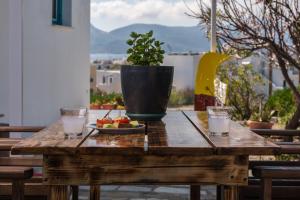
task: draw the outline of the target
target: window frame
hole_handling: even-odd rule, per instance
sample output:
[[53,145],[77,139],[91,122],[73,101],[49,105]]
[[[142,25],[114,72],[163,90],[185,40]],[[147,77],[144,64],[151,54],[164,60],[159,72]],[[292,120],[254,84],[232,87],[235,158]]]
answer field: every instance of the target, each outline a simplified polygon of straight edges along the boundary
[[[62,12],[63,14],[62,0],[52,0],[53,4],[52,2],[52,24],[55,25],[62,25]],[[55,3],[55,9],[54,6],[54,1]]]

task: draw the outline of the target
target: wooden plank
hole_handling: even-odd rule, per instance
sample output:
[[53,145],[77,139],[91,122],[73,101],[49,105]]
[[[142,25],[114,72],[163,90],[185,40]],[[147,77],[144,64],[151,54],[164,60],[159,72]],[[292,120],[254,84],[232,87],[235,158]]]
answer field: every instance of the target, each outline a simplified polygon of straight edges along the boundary
[[300,136],[300,130],[295,130],[279,129],[280,130],[274,129],[252,129],[250,130],[260,135],[269,136],[284,136],[282,137],[287,136]]
[[213,143],[216,148],[217,154],[242,155],[266,155],[278,153],[280,149],[279,145],[274,144],[266,139],[250,131],[248,128],[244,127],[237,123],[232,121],[230,125],[230,131],[228,136],[219,136],[211,135],[208,130],[208,120],[206,112],[184,111],[184,113],[187,117],[199,130],[203,134]]
[[35,134],[31,137],[21,141],[17,144],[13,146],[12,150],[12,154],[36,154],[51,153],[56,154],[75,153],[77,145],[81,142],[81,138],[75,139],[70,139],[66,138],[63,130],[63,126],[61,120],[58,121],[47,128]]
[[[66,139],[63,129],[62,121],[60,120],[55,123],[51,125],[47,128],[35,134],[31,137],[24,140],[13,146],[12,150],[12,154],[44,154],[42,153],[51,154],[73,154],[77,152],[77,147],[82,141],[84,137],[79,137],[76,139]],[[101,116],[105,115],[106,111],[92,111],[89,115],[89,119],[94,119]]]
[[55,185],[66,184],[70,185],[85,184],[95,185],[110,184],[171,184],[185,184],[189,183],[194,184],[205,183],[232,184],[243,185],[247,184],[248,168],[248,160],[247,156],[170,156],[161,156],[147,155],[143,156],[135,155],[129,156],[115,155],[78,155],[74,156],[52,155],[44,157],[44,180],[45,184]]
[[0,157],[0,166],[31,166],[38,167],[42,166],[43,162],[42,158],[40,157]]
[[208,155],[214,153],[214,148],[203,136],[181,112],[175,111],[169,111],[165,117],[163,118],[161,122],[148,122],[148,130],[149,150],[149,154],[157,154],[161,155],[166,154],[173,154],[178,155],[182,154],[191,155]]
[[280,152],[282,154],[300,154],[300,143],[298,142],[275,142],[275,144],[279,145],[281,147]]
[[[47,196],[47,194],[49,190],[48,186],[44,185],[43,185],[40,183],[25,183],[25,196]],[[12,193],[12,186],[11,182],[7,182],[9,183],[0,183],[0,196],[10,196]]]
[[20,166],[0,166],[0,179],[18,180],[22,180],[29,179],[33,176],[33,168]]
[[28,126],[6,126],[8,127],[3,126],[5,127],[0,127],[0,132],[38,132],[44,129],[45,127]]
[[23,140],[23,139],[7,138],[0,138],[0,151],[10,151],[14,145],[18,144],[19,142]]

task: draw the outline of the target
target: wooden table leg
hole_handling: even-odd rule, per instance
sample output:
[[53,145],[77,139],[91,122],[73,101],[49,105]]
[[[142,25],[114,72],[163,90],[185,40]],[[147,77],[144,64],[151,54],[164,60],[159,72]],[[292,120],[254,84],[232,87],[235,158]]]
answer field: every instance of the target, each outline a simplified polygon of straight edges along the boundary
[[223,190],[224,200],[237,200],[239,199],[238,190],[238,186],[224,186]]
[[75,185],[73,185],[71,186],[72,196],[72,200],[78,200],[79,190],[79,186]]
[[201,186],[199,185],[190,185],[190,200],[199,200],[201,199],[201,195],[200,190],[201,192]]
[[100,186],[98,185],[91,185],[90,188],[90,198],[88,199],[93,200],[100,200]]
[[216,192],[217,198],[216,196],[217,200],[223,200],[223,185],[217,185]]
[[51,187],[50,185],[50,200],[68,200],[68,186],[57,185],[57,186],[52,185]]
[[260,199],[265,200],[271,200],[272,198],[272,179],[268,178],[262,178],[261,183],[261,190]]
[[24,200],[24,184],[23,180],[14,180],[12,183],[12,200]]

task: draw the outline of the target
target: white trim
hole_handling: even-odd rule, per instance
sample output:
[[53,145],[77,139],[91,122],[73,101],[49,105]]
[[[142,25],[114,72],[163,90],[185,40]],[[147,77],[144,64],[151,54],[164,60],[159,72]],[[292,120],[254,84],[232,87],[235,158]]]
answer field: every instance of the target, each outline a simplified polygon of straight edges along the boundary
[[9,121],[10,125],[22,125],[23,121],[23,85],[22,87],[23,80],[23,76],[22,47],[22,6],[23,0],[9,0]]

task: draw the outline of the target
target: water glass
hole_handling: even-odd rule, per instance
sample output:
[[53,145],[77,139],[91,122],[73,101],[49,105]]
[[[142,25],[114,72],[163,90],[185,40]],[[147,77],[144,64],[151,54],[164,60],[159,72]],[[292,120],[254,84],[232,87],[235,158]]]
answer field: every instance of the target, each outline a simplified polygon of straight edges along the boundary
[[78,107],[80,108],[61,108],[60,111],[62,118],[63,125],[65,134],[68,138],[71,138],[76,137],[82,135],[85,131],[86,127],[85,126],[87,122],[87,108],[83,107]]
[[223,107],[213,106],[211,107],[207,107],[208,117],[208,122],[209,132],[213,135],[217,135],[221,136],[221,135],[225,136],[229,134],[230,126],[230,121],[231,121],[230,117],[228,113],[229,108],[227,107]]
[[70,139],[75,138],[77,138],[77,136],[82,135],[83,132],[85,127],[86,121],[85,117],[79,116],[62,116],[62,120],[64,132],[66,136]]

